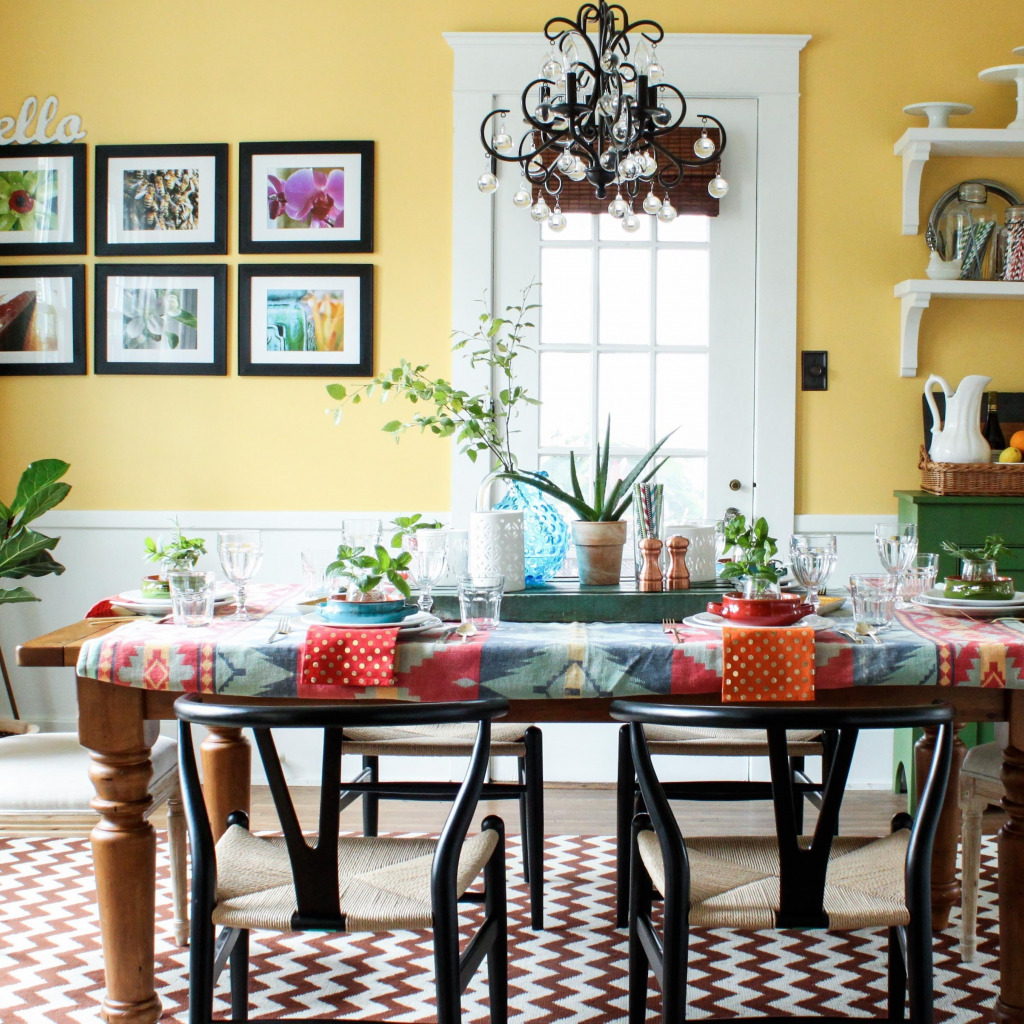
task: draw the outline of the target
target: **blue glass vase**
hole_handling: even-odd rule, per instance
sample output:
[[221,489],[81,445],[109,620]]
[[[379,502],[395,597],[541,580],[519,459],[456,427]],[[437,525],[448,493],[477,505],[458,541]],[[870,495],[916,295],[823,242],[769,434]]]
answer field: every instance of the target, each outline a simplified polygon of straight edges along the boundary
[[564,564],[570,543],[570,531],[569,526],[556,504],[537,488],[511,480],[507,493],[495,507],[499,510],[518,510],[523,512],[523,519],[526,587],[539,587],[547,583]]

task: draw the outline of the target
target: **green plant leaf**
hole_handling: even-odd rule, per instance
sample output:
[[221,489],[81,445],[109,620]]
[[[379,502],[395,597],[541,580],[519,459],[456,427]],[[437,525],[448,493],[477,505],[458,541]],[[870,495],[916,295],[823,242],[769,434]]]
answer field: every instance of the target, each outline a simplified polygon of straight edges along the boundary
[[596,521],[596,513],[586,502],[569,494],[546,477],[532,471],[518,470],[518,471],[498,474],[498,479],[506,479],[515,480],[534,487],[564,503],[577,512],[581,519],[588,521]]
[[386,575],[390,583],[407,599],[411,597],[411,589],[406,579],[399,571],[393,570],[389,570]]
[[401,430],[403,426],[402,422],[398,420],[392,420],[385,424],[381,429],[386,432],[393,433]]
[[46,459],[31,463],[22,474],[19,481],[11,511],[17,515],[17,527],[23,527],[51,508],[60,503],[71,489],[69,484],[58,482],[70,467],[68,463],[55,459]]
[[198,322],[196,316],[187,310],[181,310],[172,317],[185,326],[193,328],[197,328]]
[[46,536],[29,529],[25,529],[9,537],[0,544],[0,577],[8,576],[16,578],[28,574],[42,574],[22,572],[24,566],[37,564],[42,554],[57,544],[59,539]]
[[326,390],[331,398],[342,402],[346,397],[347,393],[347,389],[344,385],[337,383],[331,383],[326,386]]
[[0,604],[5,603],[30,602],[37,602],[41,600],[24,587],[17,587],[12,589],[0,589]]

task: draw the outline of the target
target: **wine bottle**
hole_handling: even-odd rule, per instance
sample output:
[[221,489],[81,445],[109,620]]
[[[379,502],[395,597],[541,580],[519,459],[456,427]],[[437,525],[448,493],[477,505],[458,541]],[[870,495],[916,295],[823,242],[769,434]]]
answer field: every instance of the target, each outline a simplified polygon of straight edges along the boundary
[[997,405],[997,392],[990,392],[988,396],[987,415],[982,433],[994,453],[1002,452],[1006,446],[1005,438],[999,421]]

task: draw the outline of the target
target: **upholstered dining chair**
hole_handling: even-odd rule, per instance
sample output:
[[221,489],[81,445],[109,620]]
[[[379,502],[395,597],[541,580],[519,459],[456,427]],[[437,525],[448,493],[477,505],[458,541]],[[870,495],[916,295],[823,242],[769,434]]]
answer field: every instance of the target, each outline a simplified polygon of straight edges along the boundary
[[[653,972],[662,991],[662,1018],[668,1024],[685,1021],[690,928],[850,930],[885,927],[888,937],[888,1021],[902,1020],[908,989],[911,1024],[931,1024],[933,1017],[931,898],[930,888],[932,847],[951,765],[953,711],[949,705],[893,708],[827,708],[811,705],[736,704],[716,707],[657,706],[642,702],[619,700],[611,705],[612,718],[629,723],[630,746],[646,811],[634,818],[629,923],[629,1024],[643,1024],[646,1017],[649,973]],[[776,826],[775,836],[684,838],[654,768],[644,725],[761,730],[767,733]],[[939,735],[915,819],[904,813],[895,815],[889,835],[866,837],[836,836],[836,826],[859,730],[916,726],[936,727]],[[786,730],[836,730],[838,734],[832,763],[825,782],[818,818],[812,836],[801,838],[794,813],[799,797],[793,783]],[[663,899],[660,934],[651,913],[655,890]],[[800,1016],[799,1021],[832,1019]]]
[[[346,728],[343,733],[346,753],[362,756],[362,771],[353,783],[343,783],[343,807],[361,795],[363,800],[363,829],[366,836],[378,835],[379,803],[382,799],[426,800],[451,800],[459,786],[455,783],[380,780],[380,757],[464,757],[471,753],[474,737],[472,725],[426,726],[412,728]],[[524,876],[530,892],[531,927],[537,931],[543,928],[544,869],[543,755],[542,732],[536,725],[495,723],[491,733],[491,757],[516,757],[518,781],[484,782],[481,799],[490,800],[516,799],[519,803]]]
[[[751,734],[749,730],[651,725],[643,726],[651,754],[693,757],[768,757],[767,736]],[[627,925],[631,848],[630,829],[639,793],[630,748],[628,725],[619,729],[616,799],[616,928]],[[794,790],[799,796],[795,808],[797,830],[802,828],[804,798],[819,807],[822,782],[813,781],[805,772],[806,757],[822,757],[822,781],[826,777],[833,754],[835,734],[812,730],[804,730],[790,735],[790,762]],[[663,781],[661,785],[670,799],[702,801],[771,800],[772,784],[766,781],[728,780],[700,780],[696,781]]]
[[[247,1020],[249,931],[255,928],[279,931],[386,932],[401,929],[432,929],[438,1024],[459,1023],[462,993],[486,956],[491,1022],[507,1024],[507,935],[503,822],[496,816],[485,817],[479,834],[467,837],[488,766],[491,720],[506,713],[508,704],[502,699],[430,704],[416,703],[351,702],[344,705],[226,706],[206,703],[196,694],[177,699],[180,769],[193,858],[189,1024],[211,1024],[214,988],[221,966],[230,961],[231,1020]],[[438,839],[339,836],[339,795],[344,728],[419,727],[423,725],[471,725],[477,729],[467,770]],[[252,835],[245,812],[231,812],[224,833],[215,845],[201,786],[191,728],[195,725],[252,729],[283,835],[277,838]],[[319,812],[315,837],[303,835],[272,735],[278,727],[321,734],[323,742]],[[484,903],[483,921],[460,953],[458,902]],[[468,890],[481,871],[485,879],[482,894]]]
[[[75,733],[42,733],[34,726],[18,720],[0,720],[0,756],[0,834],[62,836],[87,835],[100,818],[89,804],[95,793],[88,774],[90,757]],[[188,938],[186,833],[179,786],[176,743],[171,739],[159,736],[152,750],[153,777],[150,786],[153,801],[147,816],[166,803],[168,842],[173,912],[172,929],[177,945],[186,945]]]

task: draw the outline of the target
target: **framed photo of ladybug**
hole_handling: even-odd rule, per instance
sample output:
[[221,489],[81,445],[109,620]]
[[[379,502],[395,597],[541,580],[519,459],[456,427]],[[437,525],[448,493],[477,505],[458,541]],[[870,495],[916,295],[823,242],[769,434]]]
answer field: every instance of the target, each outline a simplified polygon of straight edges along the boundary
[[86,146],[82,143],[17,145],[0,150],[0,256],[80,255],[86,253]]
[[188,145],[96,146],[96,253],[101,256],[192,255],[224,255],[227,250],[227,144]]
[[0,376],[45,375],[77,375],[85,373],[85,267],[80,265],[22,265],[0,267]]

